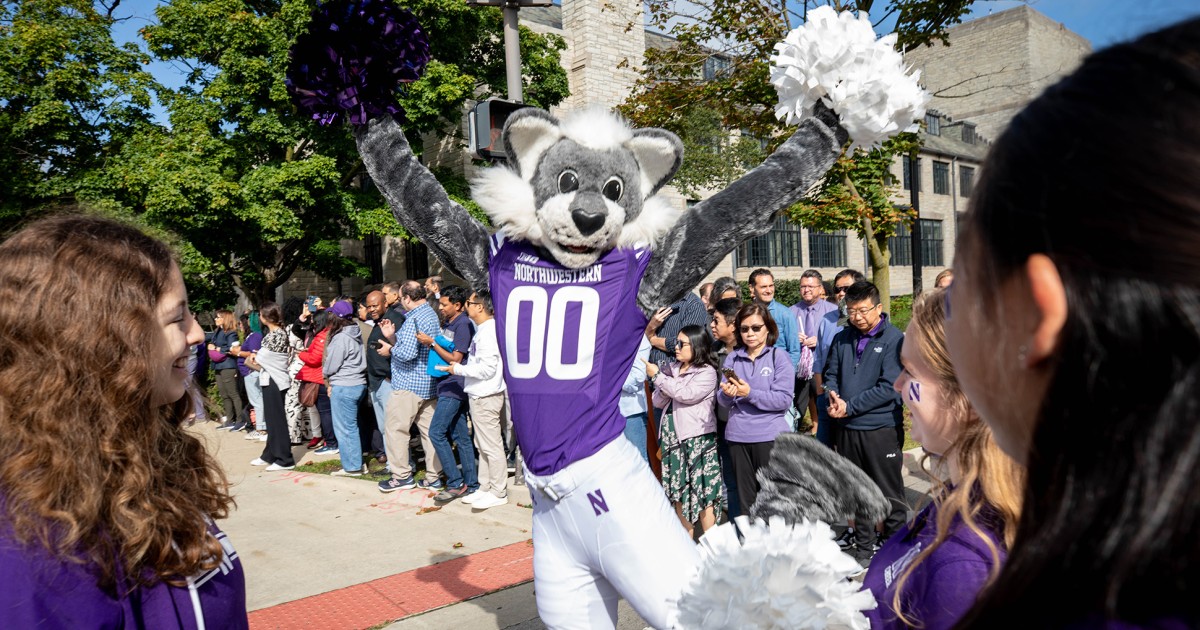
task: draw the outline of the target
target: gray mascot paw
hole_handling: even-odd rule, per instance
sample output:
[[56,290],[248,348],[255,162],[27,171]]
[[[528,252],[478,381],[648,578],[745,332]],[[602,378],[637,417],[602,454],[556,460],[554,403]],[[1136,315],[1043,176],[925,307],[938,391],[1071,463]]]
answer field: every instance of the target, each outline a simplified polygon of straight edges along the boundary
[[834,524],[852,516],[858,523],[873,523],[883,520],[890,511],[890,504],[876,484],[856,465],[810,436],[790,432],[779,435],[775,440],[768,465],[757,472],[761,488],[749,513],[752,517],[766,519],[777,515],[792,523],[798,523],[805,518]]

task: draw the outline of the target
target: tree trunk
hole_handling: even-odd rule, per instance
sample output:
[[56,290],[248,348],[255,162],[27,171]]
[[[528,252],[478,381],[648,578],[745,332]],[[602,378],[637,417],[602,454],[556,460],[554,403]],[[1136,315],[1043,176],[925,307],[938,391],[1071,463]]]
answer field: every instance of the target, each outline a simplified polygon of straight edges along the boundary
[[879,289],[884,312],[890,313],[890,250],[887,237],[874,238],[875,244],[869,247],[870,255],[870,263],[873,281]]

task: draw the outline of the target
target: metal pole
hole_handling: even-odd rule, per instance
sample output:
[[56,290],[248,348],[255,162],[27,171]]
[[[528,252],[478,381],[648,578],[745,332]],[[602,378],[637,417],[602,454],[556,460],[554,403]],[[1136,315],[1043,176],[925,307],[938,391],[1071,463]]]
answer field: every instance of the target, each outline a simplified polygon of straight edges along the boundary
[[505,46],[507,93],[508,101],[523,102],[523,94],[521,72],[521,58],[519,44],[518,14],[519,2],[506,2],[502,8]]
[[921,247],[921,232],[919,202],[919,192],[920,174],[919,161],[917,151],[913,150],[909,159],[911,171],[910,178],[911,205],[914,212],[913,227],[911,231],[912,268],[913,295],[914,299],[923,289],[922,269],[923,265]]

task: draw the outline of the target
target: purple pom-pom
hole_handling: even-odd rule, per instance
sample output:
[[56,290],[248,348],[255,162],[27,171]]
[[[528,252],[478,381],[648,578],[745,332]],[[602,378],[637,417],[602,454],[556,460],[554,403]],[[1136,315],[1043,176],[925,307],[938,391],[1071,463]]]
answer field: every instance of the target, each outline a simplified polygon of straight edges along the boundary
[[389,0],[332,0],[318,6],[313,15],[308,32],[300,36],[292,48],[286,82],[289,93],[302,114],[324,125],[334,124],[344,116],[353,124],[361,125],[378,116],[388,114],[403,118],[403,112],[397,101],[396,91],[399,84],[417,81],[430,59],[429,42],[414,16]]

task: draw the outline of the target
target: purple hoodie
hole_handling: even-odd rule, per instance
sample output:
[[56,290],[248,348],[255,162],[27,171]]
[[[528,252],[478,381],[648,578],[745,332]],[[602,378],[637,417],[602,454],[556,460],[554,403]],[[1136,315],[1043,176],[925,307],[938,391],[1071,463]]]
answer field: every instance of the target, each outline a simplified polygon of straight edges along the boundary
[[[994,561],[983,540],[956,519],[946,540],[914,570],[905,582],[900,602],[906,616],[919,622],[924,630],[950,629],[971,608],[987,580]],[[895,616],[892,600],[898,580],[915,557],[932,543],[936,536],[937,509],[932,501],[913,520],[891,536],[873,558],[863,583],[876,599],[878,607],[866,613],[873,630],[909,628]],[[997,540],[995,533],[984,529],[999,550],[1001,562],[1007,556],[1001,541]]]
[[[748,357],[745,348],[737,348],[726,357],[723,368],[732,368],[736,375],[750,386],[750,393],[745,397],[731,398],[718,388],[717,399],[720,406],[729,408],[729,415],[725,435],[726,441],[742,443],[771,442],[780,433],[791,430],[785,416],[787,410],[792,404],[795,382],[795,371],[789,354],[784,350],[770,346],[763,349],[753,361]],[[722,374],[720,382],[726,381]]]
[[163,628],[191,630],[202,627],[238,630],[248,628],[244,574],[236,553],[223,532],[213,526],[209,526],[224,548],[225,556],[219,567],[190,579],[188,587],[175,587],[163,583],[137,589],[125,596],[115,598],[99,588],[86,566],[54,558],[41,546],[22,546],[13,539],[10,528],[0,529],[0,625],[7,628],[137,628],[156,629]]

